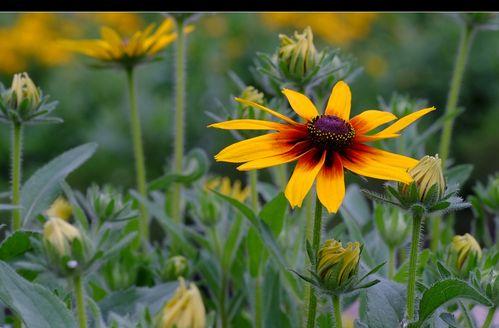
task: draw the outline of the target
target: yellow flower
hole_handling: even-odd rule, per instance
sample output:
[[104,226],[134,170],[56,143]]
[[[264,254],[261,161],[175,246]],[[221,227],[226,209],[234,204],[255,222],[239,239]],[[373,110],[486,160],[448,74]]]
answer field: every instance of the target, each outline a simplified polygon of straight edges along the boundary
[[440,198],[443,194],[445,190],[445,182],[442,171],[442,166],[441,159],[436,155],[435,157],[426,155],[414,167],[409,170],[409,173],[414,180],[418,188],[420,200],[424,200],[432,187],[435,185],[437,186],[437,197]]
[[81,241],[81,236],[80,232],[77,228],[63,220],[57,217],[52,217],[44,223],[43,234],[44,242],[50,245],[61,255],[68,255],[71,250],[71,242],[75,239],[80,239]]
[[367,36],[376,17],[376,13],[266,13],[261,15],[265,24],[272,28],[277,29],[288,26],[302,29],[310,26],[313,30],[315,34],[331,43],[345,46],[357,40],[359,40]]
[[187,289],[184,280],[181,276],[179,279],[179,286],[173,296],[164,306],[157,319],[157,328],[205,328],[206,316],[205,309],[200,292],[199,291],[195,284],[191,283]]
[[11,91],[10,100],[12,108],[20,108],[22,103],[26,101],[26,111],[30,112],[35,109],[40,105],[41,98],[39,89],[33,82],[29,77],[25,72],[14,75],[10,91]]
[[481,247],[473,236],[467,233],[461,236],[459,235],[454,236],[452,240],[452,251],[457,254],[457,259],[455,265],[458,270],[462,270],[464,263],[468,260],[469,263],[472,258],[479,260],[482,254]]
[[227,177],[218,177],[210,179],[208,182],[207,180],[205,187],[211,190],[215,190],[226,196],[233,198],[241,202],[243,202],[249,197],[250,191],[249,187],[242,188],[241,181],[237,180],[231,185],[231,180]]
[[[329,212],[337,212],[345,195],[344,168],[363,176],[410,183],[413,179],[406,171],[417,164],[417,160],[385,151],[366,145],[367,142],[390,138],[398,137],[400,131],[424,115],[434,110],[434,106],[413,113],[399,119],[392,113],[375,110],[368,110],[350,119],[351,95],[349,86],[341,80],[334,86],[324,113],[320,114],[311,100],[301,93],[287,89],[282,90],[293,110],[304,120],[299,122],[261,105],[244,99],[236,98],[240,103],[247,104],[278,118],[281,122],[247,119],[237,119],[213,124],[209,127],[232,130],[273,130],[278,131],[238,142],[225,148],[214,157],[218,161],[237,163],[244,163],[237,168],[243,171],[265,168],[285,163],[298,161],[285,190],[285,194],[292,207],[301,206],[304,199],[317,177],[316,191],[319,199]],[[393,124],[374,134],[368,135],[373,129],[396,119]]]
[[71,217],[72,213],[72,207],[70,203],[63,198],[62,197],[58,197],[53,203],[50,207],[45,213],[48,217],[55,217],[66,221]]
[[[130,37],[123,37],[116,31],[108,27],[102,27],[101,32],[101,39],[89,40],[67,40],[61,42],[69,50],[78,52],[106,63],[117,63],[129,68],[137,64],[151,59],[160,51],[175,40],[178,35],[174,31],[175,26],[172,19],[166,19],[162,23],[154,32],[154,24],[150,24],[145,30],[136,32]],[[192,31],[192,27],[187,26],[186,32]]]
[[357,273],[360,256],[360,243],[358,242],[348,243],[345,249],[340,242],[333,239],[329,239],[319,249],[317,261],[317,274],[328,288],[335,289],[343,287],[348,284],[352,277]]

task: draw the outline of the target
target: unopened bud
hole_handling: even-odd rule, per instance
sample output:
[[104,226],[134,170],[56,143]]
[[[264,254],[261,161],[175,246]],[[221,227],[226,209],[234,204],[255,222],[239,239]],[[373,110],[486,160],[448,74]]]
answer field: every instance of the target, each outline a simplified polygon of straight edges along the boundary
[[72,213],[72,207],[70,203],[63,198],[62,197],[58,197],[52,204],[48,210],[44,213],[49,217],[55,217],[66,221],[71,217]]
[[289,37],[285,35],[279,35],[281,43],[278,53],[280,65],[289,76],[298,79],[303,78],[315,68],[319,61],[319,54],[316,49],[313,42],[313,34],[311,28],[307,27],[302,33],[295,32],[294,37]]
[[474,237],[467,233],[464,235],[457,235],[453,237],[451,249],[454,256],[454,264],[456,269],[460,271],[471,263],[471,264],[475,263],[480,259],[482,255],[482,251],[480,246]]
[[69,255],[71,250],[71,244],[74,239],[81,239],[81,235],[79,230],[75,227],[67,222],[61,219],[56,217],[52,217],[44,224],[43,235],[44,243],[49,245],[58,252],[60,256]]
[[361,246],[359,242],[349,242],[344,249],[341,242],[332,239],[326,241],[319,250],[317,261],[317,274],[320,278],[323,285],[328,289],[332,291],[342,290],[344,288],[352,281],[358,271],[359,262],[361,250]]
[[189,270],[188,263],[186,258],[182,256],[173,256],[167,260],[164,270],[163,274],[163,278],[167,281],[175,280],[181,277],[185,277]]
[[426,198],[433,186],[436,186],[437,199],[440,199],[443,195],[446,187],[444,178],[443,176],[441,159],[436,155],[435,157],[426,155],[422,158],[417,165],[410,169],[408,173],[410,174],[417,186],[418,191],[420,200],[422,201]]
[[22,109],[28,112],[35,110],[40,105],[41,99],[39,90],[33,82],[29,77],[27,73],[20,73],[14,75],[11,87],[10,104],[13,108]]

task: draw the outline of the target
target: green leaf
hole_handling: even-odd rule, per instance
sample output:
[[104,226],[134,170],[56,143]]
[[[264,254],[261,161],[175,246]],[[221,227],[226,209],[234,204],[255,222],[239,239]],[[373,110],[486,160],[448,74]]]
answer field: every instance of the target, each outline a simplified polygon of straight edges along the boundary
[[18,230],[12,234],[7,237],[0,245],[0,260],[7,261],[20,255],[31,249],[31,243],[30,238],[39,234],[31,231],[26,231]]
[[361,294],[361,306],[360,310],[362,323],[363,322],[369,323],[369,328],[399,327],[401,322],[404,317],[405,305],[405,296],[406,292],[403,285],[384,279],[380,279],[381,282],[365,290]]
[[132,287],[123,291],[118,291],[110,294],[98,303],[104,318],[107,318],[110,312],[113,312],[122,316],[128,315],[137,320],[140,311],[144,306],[149,308],[152,313],[157,313],[168,299],[172,296],[178,285],[178,282],[169,282],[149,288],[145,287]]
[[422,297],[419,304],[419,315],[418,322],[414,323],[411,327],[421,327],[428,318],[441,306],[450,301],[462,298],[475,301],[488,306],[492,306],[492,302],[478,290],[471,286],[466,282],[461,280],[452,278],[452,279],[441,280],[433,285],[423,293]]
[[460,186],[464,184],[468,179],[470,177],[471,173],[473,170],[473,165],[469,164],[460,164],[462,165],[457,165],[447,170],[446,170],[445,174],[446,182],[447,185],[451,185],[456,184]]
[[23,224],[27,224],[37,215],[41,213],[49,207],[59,187],[59,183],[64,180],[67,176],[91,157],[97,148],[97,144],[93,143],[88,143],[69,150],[55,158],[37,171],[26,181],[21,190],[21,201]]
[[259,215],[262,220],[268,225],[275,236],[279,236],[283,226],[287,205],[287,201],[283,193],[281,192],[274,198],[265,204]]
[[9,265],[4,262],[0,261],[0,301],[19,315],[28,328],[77,328],[76,322],[72,314],[66,307],[63,302],[43,286],[29,282],[16,273]]
[[259,237],[268,251],[280,265],[284,268],[288,267],[287,266],[284,260],[283,252],[279,248],[273,235],[268,225],[260,218],[255,215],[251,209],[244,204],[234,199],[224,195],[216,191],[211,191],[213,192],[239,210],[249,221],[258,234]]
[[[409,259],[406,259],[399,268],[393,279],[395,281],[401,283],[407,283],[408,275],[409,263]],[[420,277],[426,265],[429,260],[431,255],[431,251],[429,249],[425,249],[420,252],[417,267],[417,275]]]

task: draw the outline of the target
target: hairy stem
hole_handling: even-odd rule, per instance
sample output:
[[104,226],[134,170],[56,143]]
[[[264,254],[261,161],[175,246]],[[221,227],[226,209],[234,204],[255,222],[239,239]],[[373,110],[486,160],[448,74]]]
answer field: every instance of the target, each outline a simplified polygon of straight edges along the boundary
[[492,322],[494,317],[494,315],[496,311],[496,307],[494,306],[489,309],[487,316],[482,327],[483,328],[487,328],[491,327]]
[[84,297],[85,299],[85,296],[82,278],[80,275],[76,275],[73,279],[75,297],[76,301],[77,312],[78,318],[79,328],[86,328],[87,326],[87,318]]
[[[140,118],[137,104],[133,70],[132,68],[127,71],[127,77],[129,93],[130,107],[130,126],[133,144],[136,173],[136,180],[138,192],[144,199],[147,197],[146,174],[144,154]],[[140,203],[140,219],[139,232],[142,245],[146,245],[149,234],[149,217],[147,209],[144,204]]]
[[[22,125],[18,123],[13,124],[11,157],[12,163],[12,189],[11,193],[12,197],[12,203],[15,207],[20,205],[20,195],[22,167],[21,168],[22,156],[22,148],[23,130]],[[20,207],[13,210],[12,226],[12,230],[15,231],[21,228],[22,224],[21,211]]]
[[[316,255],[320,246],[322,227],[322,206],[319,199],[316,197],[316,204],[315,209],[313,230],[312,241],[312,250]],[[315,321],[317,305],[317,297],[314,292],[313,286],[311,284],[309,287],[309,298],[307,326],[309,328],[315,328]],[[313,262],[312,265],[316,265]]]
[[407,316],[410,322],[414,320],[415,312],[416,281],[417,271],[417,267],[419,248],[420,239],[423,217],[416,213],[413,217],[412,237],[411,244],[409,264],[409,274],[407,286]]
[[[176,61],[175,81],[175,120],[174,153],[174,172],[181,175],[183,168],[184,142],[184,132],[185,114],[184,112],[185,104],[185,38],[184,23],[182,19],[177,19]],[[173,185],[172,204],[172,219],[178,223],[182,221],[181,205],[182,205],[182,187],[179,183]]]
[[335,324],[336,328],[341,328],[344,326],[342,325],[341,308],[340,295],[333,295],[332,298],[333,309],[334,319]]

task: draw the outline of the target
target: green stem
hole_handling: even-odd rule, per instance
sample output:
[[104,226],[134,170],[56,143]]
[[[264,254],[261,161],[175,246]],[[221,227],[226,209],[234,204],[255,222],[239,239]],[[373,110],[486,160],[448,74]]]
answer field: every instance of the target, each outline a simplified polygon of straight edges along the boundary
[[393,279],[395,273],[396,265],[396,249],[393,247],[389,247],[389,251],[388,268],[388,277],[389,279]]
[[255,279],[255,328],[259,328],[263,327],[262,321],[263,315],[262,293],[262,289],[260,277],[260,273]]
[[220,306],[220,316],[221,328],[225,328],[228,327],[228,322],[226,306],[225,302],[226,298],[227,290],[227,280],[225,272],[225,268],[222,268],[221,290],[220,301],[219,308]]
[[489,328],[491,326],[494,316],[494,315],[496,311],[496,307],[491,307],[488,312],[487,316],[482,327],[483,328]]
[[[21,164],[22,160],[22,136],[23,132],[22,125],[18,123],[13,123],[12,144],[12,153],[11,157],[12,161],[12,203],[15,207],[20,205],[21,172],[22,172]],[[13,209],[12,230],[15,231],[20,229],[22,224],[21,215],[21,208]]]
[[[184,24],[182,20],[178,18],[177,23],[176,58],[176,72],[175,107],[175,120],[174,161],[174,172],[181,175],[183,168],[184,142],[184,133],[185,113],[184,115],[185,101],[185,39]],[[181,206],[182,202],[182,194],[181,185],[177,183],[173,185],[172,204],[172,217],[174,221],[178,223],[182,222]]]
[[87,326],[87,318],[84,297],[85,297],[83,283],[82,279],[80,275],[76,275],[73,279],[75,297],[76,301],[77,312],[79,325],[79,328],[86,328]]
[[442,160],[442,164],[444,164],[448,157],[450,149],[450,145],[454,121],[456,117],[457,107],[461,85],[470,49],[473,41],[474,29],[469,26],[465,26],[462,31],[453,72],[450,85],[445,112],[445,117],[440,142],[440,156]]
[[341,328],[343,327],[342,323],[341,308],[340,295],[333,295],[332,297],[333,311],[335,324],[336,328]]
[[419,248],[421,230],[423,218],[421,215],[414,214],[413,219],[412,236],[410,253],[409,266],[409,274],[407,288],[407,314],[409,321],[413,321],[415,314],[415,303],[416,285],[417,267]]
[[475,326],[473,320],[470,315],[469,311],[461,301],[458,302],[460,309],[461,307],[461,312],[465,320],[466,324],[469,328],[474,328]]
[[[315,209],[313,230],[312,241],[312,250],[316,255],[320,246],[322,227],[322,206],[319,199],[316,197],[316,204]],[[314,292],[313,286],[311,284],[309,287],[309,298],[308,313],[307,328],[315,328],[315,322],[317,303],[317,297]],[[315,262],[311,264],[315,267]]]
[[259,210],[258,189],[258,172],[257,170],[253,170],[248,172],[248,174],[250,185],[250,189],[251,195],[250,193],[251,199],[251,204],[253,211],[257,214]]
[[433,218],[432,217],[431,223],[432,227],[431,228],[431,234],[430,249],[435,252],[438,248],[440,240],[441,230],[441,225],[442,217],[438,216]]
[[[140,118],[137,104],[133,70],[133,68],[127,70],[127,79],[129,92],[130,110],[130,127],[132,136],[135,162],[136,172],[136,181],[139,194],[145,199],[147,196],[146,175],[144,153],[142,141],[142,136]],[[146,245],[149,234],[149,215],[146,207],[141,201],[140,206],[140,219],[139,232],[142,245]]]

